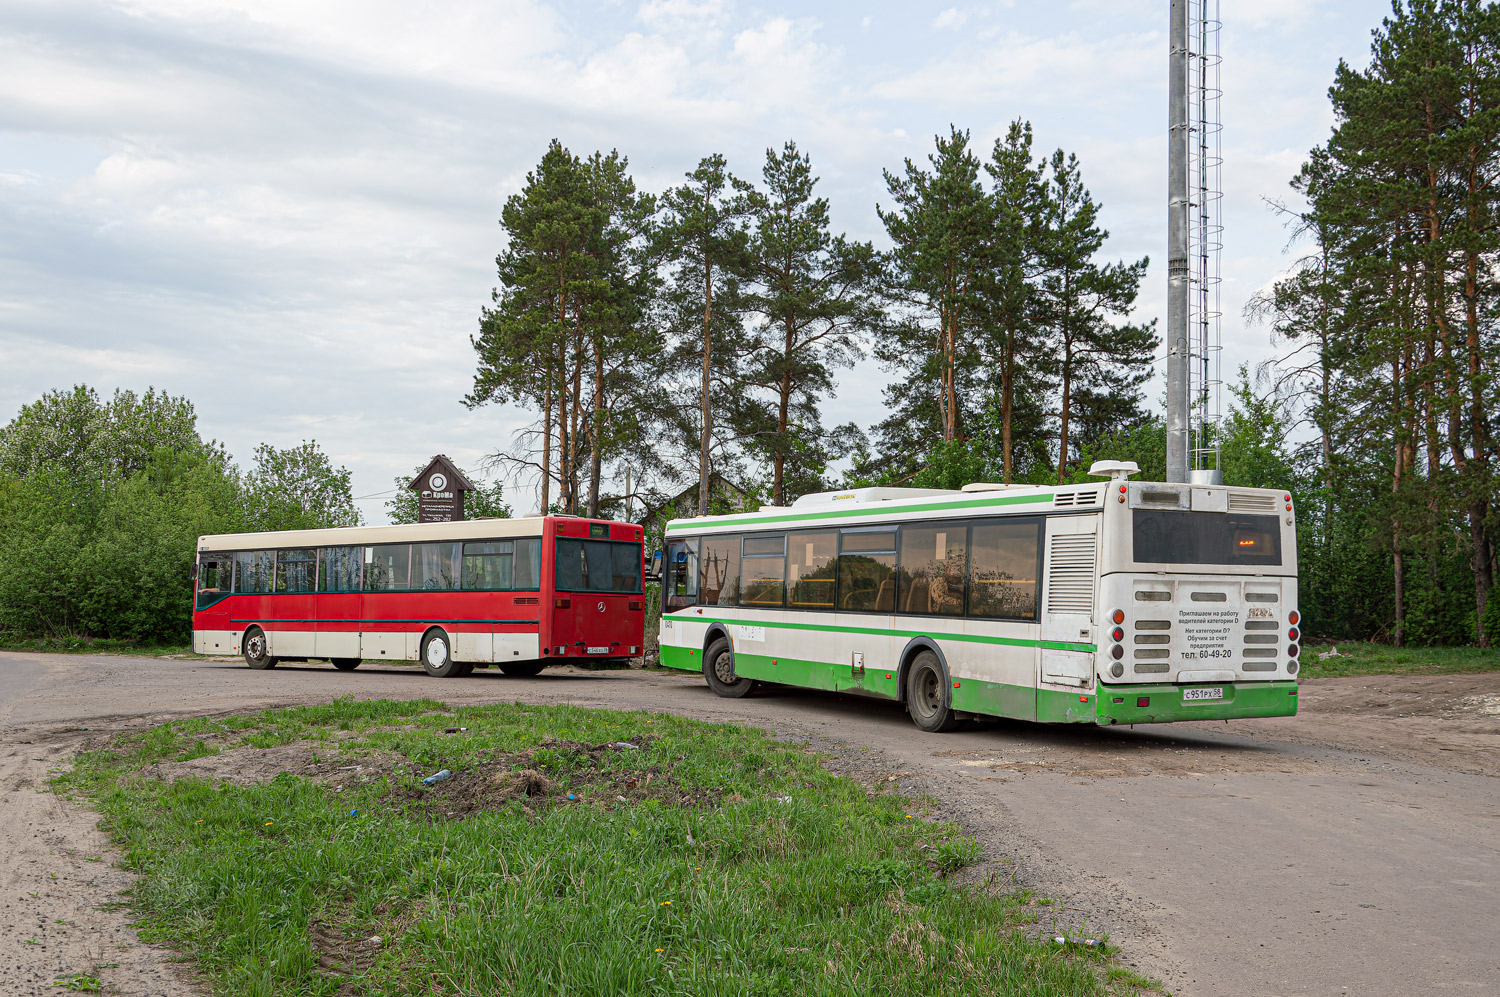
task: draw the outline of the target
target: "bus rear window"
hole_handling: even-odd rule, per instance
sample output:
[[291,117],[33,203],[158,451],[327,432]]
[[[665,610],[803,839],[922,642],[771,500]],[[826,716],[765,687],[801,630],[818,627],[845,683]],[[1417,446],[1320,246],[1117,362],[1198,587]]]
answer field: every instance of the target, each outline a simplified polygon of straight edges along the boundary
[[1280,565],[1282,561],[1279,517],[1219,513],[1138,509],[1133,512],[1133,560],[1138,563],[1237,565]]
[[642,566],[639,544],[608,541],[557,539],[556,586],[558,591],[637,593],[641,591]]

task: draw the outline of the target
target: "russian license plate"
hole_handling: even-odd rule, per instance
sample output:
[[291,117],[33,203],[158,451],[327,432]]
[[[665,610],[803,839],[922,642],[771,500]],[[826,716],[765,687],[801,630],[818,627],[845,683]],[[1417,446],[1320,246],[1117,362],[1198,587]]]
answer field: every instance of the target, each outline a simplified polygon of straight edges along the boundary
[[1183,701],[1207,701],[1222,700],[1224,696],[1224,687],[1204,687],[1202,688],[1191,688],[1183,690],[1182,697]]
[[610,649],[609,647],[602,647],[590,646],[585,649],[588,654],[605,654],[609,653]]

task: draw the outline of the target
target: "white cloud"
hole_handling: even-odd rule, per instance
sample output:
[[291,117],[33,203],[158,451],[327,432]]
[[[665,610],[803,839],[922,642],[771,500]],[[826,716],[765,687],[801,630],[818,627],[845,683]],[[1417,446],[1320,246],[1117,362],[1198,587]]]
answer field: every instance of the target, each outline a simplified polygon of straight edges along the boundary
[[947,8],[938,14],[933,21],[933,28],[940,30],[947,30],[956,29],[964,25],[968,19],[968,13],[957,8]]

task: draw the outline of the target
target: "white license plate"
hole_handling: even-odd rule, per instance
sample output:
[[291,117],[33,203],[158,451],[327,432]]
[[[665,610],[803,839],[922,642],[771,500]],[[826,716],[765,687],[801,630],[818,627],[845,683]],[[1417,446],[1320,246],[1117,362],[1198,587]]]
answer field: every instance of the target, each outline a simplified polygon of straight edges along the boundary
[[1204,701],[1223,700],[1225,690],[1221,687],[1207,687],[1205,688],[1192,688],[1183,690],[1182,697],[1183,701]]
[[605,647],[599,647],[591,646],[586,648],[586,652],[589,654],[608,654],[611,648]]

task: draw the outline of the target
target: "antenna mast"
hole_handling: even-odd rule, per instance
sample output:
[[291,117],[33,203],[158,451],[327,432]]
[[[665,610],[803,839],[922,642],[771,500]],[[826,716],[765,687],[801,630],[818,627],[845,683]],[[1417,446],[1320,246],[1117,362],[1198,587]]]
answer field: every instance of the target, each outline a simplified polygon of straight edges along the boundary
[[1191,25],[1189,178],[1193,188],[1191,205],[1189,299],[1190,360],[1188,374],[1191,411],[1191,481],[1203,484],[1222,484],[1219,432],[1222,387],[1221,358],[1222,351],[1221,328],[1222,173],[1219,0],[1188,0]]
[[1167,481],[1209,483],[1221,480],[1218,443],[1221,386],[1220,289],[1222,166],[1220,99],[1219,0],[1170,0],[1168,227],[1167,375]]

